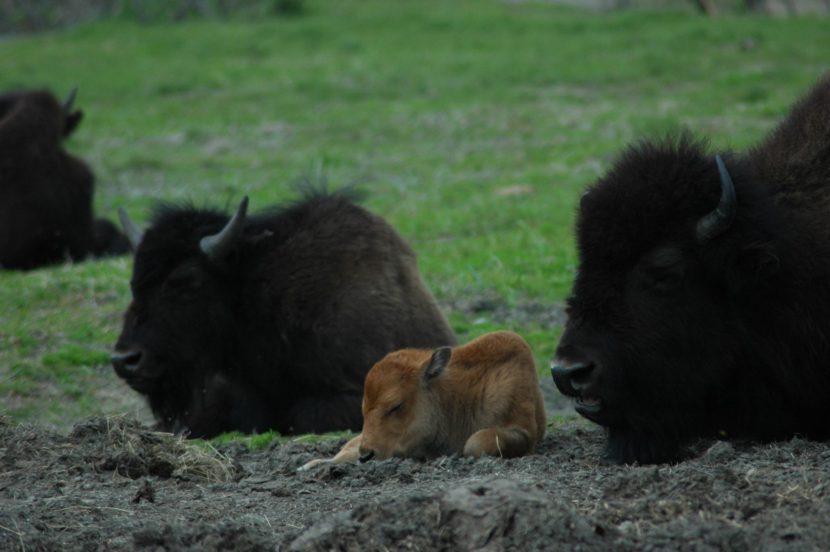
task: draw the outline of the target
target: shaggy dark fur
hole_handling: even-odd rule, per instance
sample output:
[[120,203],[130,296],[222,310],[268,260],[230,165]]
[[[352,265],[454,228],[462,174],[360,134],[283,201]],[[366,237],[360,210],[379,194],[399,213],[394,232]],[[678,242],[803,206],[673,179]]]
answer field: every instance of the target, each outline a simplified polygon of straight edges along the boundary
[[[568,307],[569,319],[557,350],[554,372],[558,387],[566,394],[577,396],[577,411],[608,428],[607,455],[612,461],[650,463],[682,458],[685,444],[698,436],[775,440],[800,435],[821,440],[830,437],[830,85],[830,78],[824,78],[792,111],[788,118],[760,145],[741,155],[722,155],[734,181],[737,197],[737,218],[725,233],[699,244],[694,230],[699,219],[716,207],[722,190],[715,160],[704,144],[684,136],[672,143],[640,143],[628,149],[606,176],[591,187],[581,202],[577,225],[580,266]],[[563,368],[574,370],[567,377]]]
[[414,252],[383,219],[354,204],[346,195],[314,192],[299,203],[246,219],[243,236],[225,260],[211,261],[198,249],[201,237],[220,231],[230,217],[220,212],[184,207],[159,208],[137,251],[132,281],[133,301],[125,315],[124,328],[116,346],[116,371],[137,391],[145,395],[161,429],[205,438],[230,430],[249,432],[273,429],[285,434],[360,428],[363,381],[367,370],[388,352],[405,347],[433,347],[455,343],[454,336],[418,272]]
[[[128,252],[127,244],[118,238],[119,233],[106,221],[92,221],[93,175],[85,163],[64,151],[62,143],[77,127],[82,117],[82,111],[66,113],[53,95],[45,91],[11,92],[0,97],[0,269],[28,269],[65,260],[81,260],[90,253],[102,255]],[[98,236],[107,223],[114,235]]]

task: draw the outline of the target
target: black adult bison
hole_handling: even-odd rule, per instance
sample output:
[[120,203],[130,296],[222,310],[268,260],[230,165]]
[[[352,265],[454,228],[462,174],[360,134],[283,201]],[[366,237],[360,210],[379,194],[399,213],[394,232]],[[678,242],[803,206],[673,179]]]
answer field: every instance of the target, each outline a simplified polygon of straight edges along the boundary
[[161,206],[143,237],[125,215],[122,219],[137,247],[131,285],[133,296],[112,360],[116,373],[147,399],[161,430],[184,433],[194,437],[209,437],[228,430],[249,432],[273,429],[285,434],[360,428],[363,379],[370,367],[388,352],[405,347],[432,347],[455,343],[455,338],[419,274],[414,253],[402,238],[380,217],[356,205],[346,192],[329,193],[309,191],[299,203],[248,218],[246,198],[232,218],[214,210]]
[[80,260],[89,254],[100,255],[128,252],[129,244],[110,221],[92,221],[93,175],[84,162],[63,150],[63,141],[72,134],[82,119],[83,113],[72,109],[74,90],[63,105],[48,91],[13,92],[0,96],[0,269],[28,269],[69,259]]
[[568,305],[568,320],[551,370],[561,392],[576,398],[576,411],[607,429],[607,458],[617,462],[654,463],[682,458],[685,444],[697,437],[745,438],[766,441],[800,435],[821,440],[830,437],[830,77],[825,78],[796,105],[786,120],[758,146],[742,154],[711,155],[704,144],[685,137],[665,143],[642,142],[627,149],[611,170],[582,197],[576,227],[580,264]]

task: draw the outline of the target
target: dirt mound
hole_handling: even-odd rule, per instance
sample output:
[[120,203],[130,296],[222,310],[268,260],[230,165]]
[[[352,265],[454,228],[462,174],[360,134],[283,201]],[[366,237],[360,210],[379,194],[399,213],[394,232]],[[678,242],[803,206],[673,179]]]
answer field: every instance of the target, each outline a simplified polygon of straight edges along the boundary
[[12,424],[9,419],[0,420],[1,459],[5,468],[24,476],[41,471],[45,465],[63,464],[69,473],[82,473],[88,470],[110,472],[134,479],[146,476],[157,476],[162,478],[195,476],[209,481],[225,481],[236,478],[241,468],[231,459],[204,443],[190,442],[171,434],[152,431],[133,420],[117,417],[95,417],[76,425],[68,437],[36,426]]
[[385,550],[405,549],[424,550],[821,550],[830,540],[830,445],[799,440],[767,445],[727,442],[702,442],[695,445],[696,457],[672,466],[612,466],[601,463],[603,432],[583,421],[573,420],[552,427],[534,455],[515,459],[444,457],[426,462],[395,459],[361,465],[323,466],[299,474],[295,469],[312,458],[332,455],[345,441],[275,444],[264,450],[251,451],[239,444],[216,450],[150,430],[131,420],[94,418],[78,425],[68,436],[0,419],[0,550],[142,550]]
[[567,504],[551,496],[540,487],[502,478],[495,478],[462,485],[438,495],[422,495],[396,498],[379,505],[363,505],[313,526],[291,544],[290,550],[356,550],[410,549],[425,550],[526,550],[534,548],[547,550],[553,542],[567,542],[584,550],[607,550],[611,543],[605,530],[592,525]]

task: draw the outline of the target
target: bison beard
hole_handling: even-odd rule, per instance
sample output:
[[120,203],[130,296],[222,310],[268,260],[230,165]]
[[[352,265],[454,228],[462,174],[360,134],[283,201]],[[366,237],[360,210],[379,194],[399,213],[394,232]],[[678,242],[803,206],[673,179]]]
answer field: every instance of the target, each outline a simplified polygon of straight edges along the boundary
[[642,142],[626,150],[608,174],[591,187],[581,201],[576,230],[581,263],[568,304],[568,320],[551,370],[561,392],[576,398],[578,413],[607,428],[606,457],[615,462],[655,463],[683,458],[686,444],[699,437],[727,437],[768,441],[799,435],[822,440],[830,437],[830,200],[830,78],[825,78],[795,106],[787,119],[758,146],[741,155],[723,155],[724,162],[708,153],[704,144],[683,136],[674,142]]
[[248,218],[246,199],[232,218],[218,212],[184,207],[161,206],[144,235],[124,214],[122,222],[137,251],[131,285],[133,296],[113,358],[114,371],[134,389],[146,396],[161,429],[205,438],[230,430],[249,432],[273,429],[286,434],[361,428],[362,381],[370,367],[388,352],[405,347],[431,347],[453,344],[456,340],[419,274],[413,251],[383,219],[354,204],[345,193],[310,192],[297,204]]
[[0,269],[29,269],[70,259],[79,261],[91,253],[97,256],[124,253],[130,249],[112,224],[105,220],[93,221],[92,207],[93,191],[93,175],[84,162],[66,153],[61,143],[76,129],[82,118],[82,111],[72,111],[74,90],[62,106],[51,93],[44,91],[13,92],[0,96]]

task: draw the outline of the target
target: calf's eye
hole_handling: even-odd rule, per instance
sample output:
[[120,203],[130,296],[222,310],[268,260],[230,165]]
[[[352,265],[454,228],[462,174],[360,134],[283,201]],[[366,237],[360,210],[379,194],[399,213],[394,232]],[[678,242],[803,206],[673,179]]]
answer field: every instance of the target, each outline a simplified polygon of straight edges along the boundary
[[403,402],[400,402],[388,409],[386,413],[387,416],[399,411],[400,411],[403,405]]

